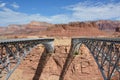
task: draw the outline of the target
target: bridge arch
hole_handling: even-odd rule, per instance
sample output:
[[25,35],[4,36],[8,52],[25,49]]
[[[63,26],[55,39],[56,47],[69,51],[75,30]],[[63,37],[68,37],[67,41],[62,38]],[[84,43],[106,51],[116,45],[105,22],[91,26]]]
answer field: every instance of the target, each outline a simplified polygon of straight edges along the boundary
[[[73,38],[71,42],[71,46],[70,51],[68,57],[64,66],[66,66],[70,65],[70,60],[72,59],[69,59],[74,57],[72,56],[78,55],[79,51],[79,49],[83,43],[87,48],[88,48],[94,59],[97,64],[100,71],[104,80],[110,80],[114,78],[116,80],[120,80],[120,43],[119,45],[120,41],[119,39],[101,38]],[[62,71],[61,75],[62,73],[61,78],[60,80],[63,80],[65,74],[67,70],[68,69],[63,68],[63,73]]]
[[49,53],[53,53],[54,51],[54,43],[53,45],[54,39],[50,38],[52,39],[36,38],[38,39],[16,39],[4,40],[0,41],[0,74],[4,74],[3,72],[7,73],[5,80],[9,80],[8,79],[15,69],[17,68],[20,63],[23,58],[24,60],[24,56],[25,58],[26,56],[32,49],[33,48],[38,45],[40,44],[44,46],[45,48],[45,50],[44,50],[47,54]]

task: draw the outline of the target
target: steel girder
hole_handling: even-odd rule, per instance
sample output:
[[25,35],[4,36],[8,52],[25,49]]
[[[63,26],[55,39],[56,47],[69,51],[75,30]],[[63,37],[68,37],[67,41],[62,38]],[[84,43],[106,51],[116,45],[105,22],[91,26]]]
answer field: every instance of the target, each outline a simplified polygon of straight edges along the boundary
[[86,45],[86,46],[90,51],[94,58],[97,64],[102,75],[104,80],[110,80],[114,79],[116,80],[120,80],[120,38],[112,38],[114,39],[110,38],[73,38],[71,42],[71,46],[70,53],[71,55],[75,55],[76,52],[79,53],[79,49],[81,45],[82,44]]
[[53,43],[54,39],[50,38],[47,39],[46,37],[46,39],[42,38],[39,38],[35,39],[17,39],[1,40],[0,43],[0,77],[3,77],[5,74],[6,76],[5,80],[9,80],[8,79],[13,72],[18,66],[20,64],[21,60],[25,58],[28,53],[29,55],[29,53],[36,45],[41,44],[45,46],[45,49],[47,53],[52,53],[54,52],[54,48]]

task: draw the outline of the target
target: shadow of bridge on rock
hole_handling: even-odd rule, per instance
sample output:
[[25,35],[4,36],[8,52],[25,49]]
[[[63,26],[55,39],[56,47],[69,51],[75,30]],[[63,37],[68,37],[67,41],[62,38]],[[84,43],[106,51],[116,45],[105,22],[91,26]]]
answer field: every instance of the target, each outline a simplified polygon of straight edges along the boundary
[[47,62],[50,58],[52,54],[51,53],[47,53],[46,50],[44,50],[41,56],[40,57],[40,58],[36,71],[34,76],[32,80],[39,80],[41,76],[45,66],[47,63]]

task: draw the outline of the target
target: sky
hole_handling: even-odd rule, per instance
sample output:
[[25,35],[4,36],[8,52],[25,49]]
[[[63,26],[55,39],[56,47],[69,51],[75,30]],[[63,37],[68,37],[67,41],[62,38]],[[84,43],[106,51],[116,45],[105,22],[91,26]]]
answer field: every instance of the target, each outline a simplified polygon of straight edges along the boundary
[[120,20],[120,0],[0,0],[0,26],[6,26],[10,24],[26,24],[32,21],[38,21],[51,23],[56,24],[61,23],[65,23],[77,21],[86,21],[103,20]]

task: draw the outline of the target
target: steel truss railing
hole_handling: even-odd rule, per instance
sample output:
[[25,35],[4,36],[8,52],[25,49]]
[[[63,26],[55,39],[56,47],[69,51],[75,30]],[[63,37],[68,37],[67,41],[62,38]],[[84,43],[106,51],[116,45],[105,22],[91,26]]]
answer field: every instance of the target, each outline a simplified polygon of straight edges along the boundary
[[73,38],[71,42],[71,48],[70,53],[71,55],[75,55],[75,53],[79,53],[79,49],[81,46],[81,44],[87,45],[86,46],[90,51],[94,58],[99,68],[104,80],[112,80],[112,79],[116,80],[120,80],[120,38],[112,38],[114,39],[110,38]]
[[2,40],[0,42],[0,77],[4,77],[2,76],[6,75],[5,80],[9,80],[8,79],[13,72],[18,66],[20,64],[21,60],[25,58],[28,53],[32,50],[32,47],[33,49],[36,45],[41,44],[45,46],[45,49],[47,53],[51,53],[55,50],[54,49],[53,43],[54,39],[48,38],[49,39],[45,38],[47,39],[42,38],[38,38],[36,39],[18,39]]

